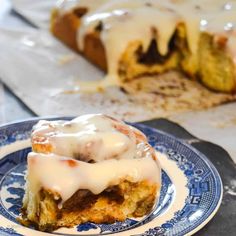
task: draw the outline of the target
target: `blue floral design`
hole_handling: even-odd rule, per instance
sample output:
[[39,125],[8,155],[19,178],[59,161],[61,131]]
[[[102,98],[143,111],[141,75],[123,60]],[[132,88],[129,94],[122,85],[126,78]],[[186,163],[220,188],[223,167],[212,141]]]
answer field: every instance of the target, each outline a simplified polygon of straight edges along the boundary
[[18,197],[10,197],[6,198],[6,202],[10,203],[13,205],[7,209],[15,215],[18,216],[20,213],[20,209],[22,205],[22,202],[24,194],[24,189],[22,188],[9,187],[8,189],[7,187],[7,191],[12,195],[9,196],[15,195]]
[[84,231],[88,231],[92,229],[96,229],[99,228],[100,230],[99,234],[104,233],[106,233],[111,232],[109,233],[119,232],[131,227],[132,226],[138,223],[138,221],[131,219],[130,220],[129,218],[122,222],[116,222],[112,224],[101,224],[87,223],[81,224],[77,226],[77,231],[81,232]]
[[[148,137],[152,146],[158,150],[167,154],[170,159],[175,162],[185,175],[188,181],[187,186],[189,190],[189,196],[187,197],[185,206],[180,211],[176,212],[173,218],[169,221],[160,226],[147,230],[139,235],[151,236],[174,235],[178,236],[183,235],[189,232],[206,220],[212,213],[215,209],[221,196],[222,186],[220,178],[214,167],[206,158],[206,157],[184,142],[162,132],[142,125],[134,125],[143,131]],[[0,189],[4,188],[10,194],[4,199],[0,198],[0,214],[12,221],[16,223],[16,217],[19,213],[19,209],[22,203],[23,194],[25,164],[27,154],[31,148],[26,148],[10,154],[0,160]],[[167,206],[171,203],[173,194],[172,184],[171,180],[168,181],[168,176],[163,171],[162,176],[164,186],[161,191],[163,195],[160,196],[160,201],[154,212],[150,214],[151,215],[139,222],[128,218],[125,222],[117,222],[113,224],[98,224],[88,223],[77,226],[77,231],[80,232],[98,229],[103,234],[122,231],[133,227],[137,227],[148,222],[158,216],[165,207],[162,203],[164,198],[168,197]],[[29,138],[31,128],[38,120],[36,119],[31,121],[0,127],[0,146],[7,145],[13,143],[17,140],[24,140]],[[11,235],[22,236],[11,228],[6,228],[0,227],[0,236]],[[193,221],[189,222],[190,217],[198,210],[202,211],[201,217],[196,217]],[[168,187],[164,185],[168,182]],[[160,210],[157,209],[160,205]]]
[[4,228],[0,226],[0,235],[3,236],[24,236],[21,234],[17,233],[14,229],[10,228]]
[[97,229],[98,227],[96,224],[88,222],[89,223],[84,223],[79,225],[76,227],[78,232],[87,231],[91,230],[92,229]]
[[[140,234],[140,236],[164,236],[166,232],[166,229],[164,228],[159,227],[155,227],[155,228],[147,230],[144,234]],[[137,236],[139,236],[138,234]]]

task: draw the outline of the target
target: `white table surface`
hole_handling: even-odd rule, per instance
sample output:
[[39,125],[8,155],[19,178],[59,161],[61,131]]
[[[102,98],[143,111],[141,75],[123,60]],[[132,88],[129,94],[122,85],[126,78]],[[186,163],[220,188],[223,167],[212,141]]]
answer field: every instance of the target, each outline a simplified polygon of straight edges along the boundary
[[[10,90],[5,87],[1,81],[1,77],[0,79],[0,125],[4,123],[22,119],[27,118],[34,116],[34,113],[29,110]],[[25,22],[16,15],[11,9],[11,4],[9,0],[0,0],[0,27],[28,27],[26,22]]]

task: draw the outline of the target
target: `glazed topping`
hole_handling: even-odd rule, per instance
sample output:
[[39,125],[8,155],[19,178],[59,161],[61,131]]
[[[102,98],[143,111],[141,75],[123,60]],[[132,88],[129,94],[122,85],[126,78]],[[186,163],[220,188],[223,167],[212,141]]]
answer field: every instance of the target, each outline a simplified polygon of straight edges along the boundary
[[78,117],[70,121],[46,121],[42,120],[35,125],[32,134],[32,141],[34,146],[37,142],[41,145],[52,145],[52,153],[45,154],[32,152],[28,154],[28,175],[27,180],[30,190],[36,194],[42,188],[49,191],[54,194],[55,198],[60,196],[62,203],[71,197],[77,191],[81,189],[89,190],[95,194],[99,194],[110,186],[116,185],[125,180],[132,182],[138,182],[144,180],[160,184],[160,167],[157,160],[156,154],[153,149],[147,142],[146,136],[140,131],[122,122],[108,116],[100,114],[91,114]]
[[70,121],[40,121],[34,128],[32,135],[32,139],[33,143],[49,144],[53,149],[49,151],[56,154],[74,158],[77,159],[88,162],[97,162],[110,159],[128,159],[145,157],[153,155],[153,150],[147,142],[145,135],[138,130],[122,122],[101,114],[84,115]]
[[28,153],[28,186],[33,193],[37,193],[42,188],[50,191],[56,196],[60,195],[62,203],[71,197],[77,190],[82,189],[90,190],[93,194],[98,194],[110,186],[117,185],[123,180],[127,180],[131,182],[138,182],[144,180],[160,184],[160,168],[157,162],[151,158],[130,159],[114,160],[108,160],[101,162],[92,164],[53,154]]
[[85,7],[89,9],[91,11],[96,9],[103,4],[107,2],[107,0],[58,0],[56,4],[57,9],[63,14],[65,12],[69,11],[74,8],[79,7]]
[[100,33],[101,39],[105,47],[108,65],[108,80],[104,81],[104,85],[119,84],[119,80],[117,77],[117,73],[120,57],[131,41],[139,41],[142,45],[144,52],[149,44],[152,39],[157,39],[157,49],[162,56],[168,54],[168,45],[173,35],[178,24],[183,23],[186,27],[188,47],[193,54],[197,52],[199,35],[200,31],[205,31],[219,35],[225,35],[228,39],[228,49],[235,59],[235,46],[233,46],[236,42],[236,2],[223,0],[154,0],[137,0],[133,1],[127,0],[77,0],[75,1],[64,1],[61,5],[62,12],[74,7],[86,7],[89,11],[82,19],[78,32],[78,44],[80,49],[83,50],[84,42],[84,36],[97,30],[97,26],[100,25]]

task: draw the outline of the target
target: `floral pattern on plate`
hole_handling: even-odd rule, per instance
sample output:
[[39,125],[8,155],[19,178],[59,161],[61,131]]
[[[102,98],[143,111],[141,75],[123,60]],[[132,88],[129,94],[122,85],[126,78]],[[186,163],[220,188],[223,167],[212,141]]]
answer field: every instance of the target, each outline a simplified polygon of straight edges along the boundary
[[[59,229],[52,234],[67,235],[93,235],[101,234],[130,235],[144,235],[148,236],[165,235],[182,235],[186,234],[190,235],[204,226],[213,216],[216,212],[220,204],[222,196],[222,185],[220,177],[214,166],[208,160],[205,156],[184,142],[158,130],[139,124],[133,124],[140,129],[148,136],[150,144],[158,151],[165,154],[159,156],[160,161],[162,168],[162,185],[160,198],[158,203],[149,215],[140,219],[128,219],[123,222],[117,222],[113,224],[96,224],[89,222],[70,229]],[[24,193],[24,179],[26,168],[26,157],[30,149],[23,141],[29,138],[31,128],[39,119],[34,119],[0,127],[1,134],[0,139],[0,218],[0,231],[1,235],[51,235],[48,233],[44,233],[19,225],[16,219],[19,215]]]

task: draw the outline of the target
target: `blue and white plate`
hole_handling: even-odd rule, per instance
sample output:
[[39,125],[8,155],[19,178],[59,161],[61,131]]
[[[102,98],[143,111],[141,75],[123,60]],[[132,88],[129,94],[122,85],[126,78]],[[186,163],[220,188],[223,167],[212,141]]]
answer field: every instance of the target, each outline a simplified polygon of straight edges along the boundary
[[26,171],[26,158],[27,154],[30,150],[30,143],[29,139],[31,128],[39,119],[32,119],[25,121],[11,124],[0,127],[0,236],[7,236],[11,235],[18,236],[25,235],[29,236],[64,235],[103,235],[112,234],[125,236],[130,235],[136,236],[141,235],[151,236],[164,235],[191,235],[200,229],[214,216],[220,205],[222,197],[222,183],[219,175],[212,163],[202,154],[186,143],[158,130],[139,124],[133,124],[138,128],[144,132],[148,137],[151,144],[157,150],[162,169],[162,187],[159,202],[152,212],[147,217],[136,219],[128,219],[124,222],[117,222],[113,224],[98,224],[90,223],[82,224],[70,229],[62,228],[52,233],[44,233],[21,225],[16,221],[22,204],[22,200],[24,193],[24,178]]

